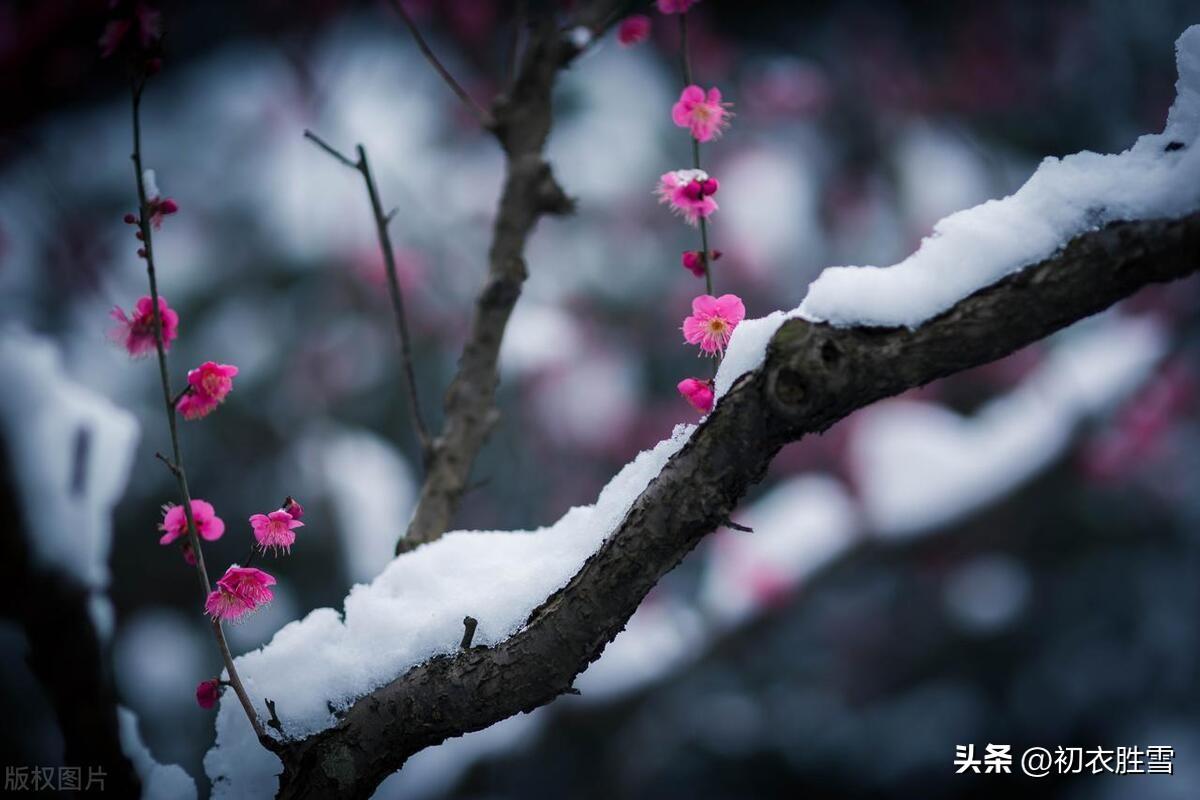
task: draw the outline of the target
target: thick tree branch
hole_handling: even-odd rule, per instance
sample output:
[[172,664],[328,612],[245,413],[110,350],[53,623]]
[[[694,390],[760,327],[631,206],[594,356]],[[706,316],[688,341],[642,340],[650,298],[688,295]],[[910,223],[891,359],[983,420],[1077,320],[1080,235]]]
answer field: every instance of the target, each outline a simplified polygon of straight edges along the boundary
[[741,377],[702,425],[635,502],[620,526],[569,582],[532,613],[524,629],[495,647],[478,647],[431,659],[356,702],[335,727],[283,748],[279,798],[369,797],[376,785],[418,750],[539,706],[570,690],[572,681],[622,629],[647,592],[707,534],[726,520],[748,487],[759,480],[782,445],[821,430],[873,401],[1003,356],[1109,306],[1146,285],[1185,277],[1200,268],[1200,212],[1179,219],[1120,222],[1078,237],[1056,255],[979,291],[916,329],[838,328],[797,319],[786,322],[773,337],[763,366]]
[[[505,151],[506,175],[495,221],[486,281],[477,298],[457,371],[444,398],[444,420],[441,434],[434,440],[417,506],[404,537],[397,544],[397,554],[439,537],[449,528],[467,483],[476,457],[499,416],[494,402],[498,378],[498,357],[503,334],[527,275],[524,252],[527,239],[541,216],[568,214],[574,205],[557,182],[542,154],[552,123],[551,96],[556,77],[581,51],[550,17],[543,17],[531,34],[510,92],[497,98],[492,108],[490,128]],[[603,0],[584,7],[576,21],[597,36],[611,22],[617,2]]]

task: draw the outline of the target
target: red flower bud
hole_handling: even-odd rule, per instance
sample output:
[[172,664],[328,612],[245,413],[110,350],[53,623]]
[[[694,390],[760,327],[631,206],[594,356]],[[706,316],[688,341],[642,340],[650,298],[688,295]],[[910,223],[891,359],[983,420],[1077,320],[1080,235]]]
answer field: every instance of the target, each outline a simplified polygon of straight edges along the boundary
[[137,252],[137,256],[141,258],[146,258],[146,252],[145,248],[138,248]]
[[719,182],[714,178],[709,178],[702,182],[701,189],[703,195],[713,195],[719,190]]
[[703,191],[701,183],[698,181],[693,180],[684,187],[684,193],[690,200],[697,201],[701,199],[703,195]]
[[132,213],[126,213],[123,218],[123,221],[127,224],[133,225],[137,223],[137,217]]
[[163,215],[175,214],[179,209],[178,203],[171,198],[162,199],[159,209]]

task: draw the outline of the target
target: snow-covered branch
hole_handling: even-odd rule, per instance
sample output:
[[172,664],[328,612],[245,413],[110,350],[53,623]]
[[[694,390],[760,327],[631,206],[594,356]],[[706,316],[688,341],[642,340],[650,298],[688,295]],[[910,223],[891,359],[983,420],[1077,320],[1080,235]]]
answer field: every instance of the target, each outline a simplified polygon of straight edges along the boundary
[[354,703],[335,726],[285,749],[280,797],[369,796],[375,785],[418,750],[543,704],[570,689],[575,676],[597,657],[624,625],[650,588],[702,538],[725,520],[748,487],[761,478],[779,447],[808,433],[819,432],[864,405],[966,368],[991,361],[1105,308],[1150,283],[1177,279],[1200,269],[1200,212],[1176,219],[1121,222],[1077,237],[1062,252],[976,293],[916,329],[842,328],[797,318],[784,323],[772,337],[763,366],[739,378],[714,411],[634,501],[623,521],[567,584],[534,610],[520,631],[494,646],[434,657]]

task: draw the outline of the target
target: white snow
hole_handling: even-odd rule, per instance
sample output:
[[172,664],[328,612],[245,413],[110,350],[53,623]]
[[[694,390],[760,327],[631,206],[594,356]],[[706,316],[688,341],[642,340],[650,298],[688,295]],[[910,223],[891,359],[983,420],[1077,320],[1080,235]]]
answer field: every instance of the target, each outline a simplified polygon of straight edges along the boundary
[[166,765],[158,763],[142,741],[137,728],[137,718],[132,712],[124,708],[118,708],[118,717],[122,749],[129,758],[142,782],[142,800],[193,800],[198,796],[194,780],[179,765]]
[[[534,531],[498,532],[463,531],[446,534],[441,539],[393,561],[372,583],[355,585],[346,599],[343,614],[326,607],[282,628],[267,646],[239,657],[236,662],[248,693],[265,716],[264,698],[272,698],[288,735],[304,736],[335,722],[328,705],[343,706],[435,655],[455,651],[461,638],[463,617],[470,614],[479,621],[474,642],[487,645],[498,643],[520,629],[530,612],[555,590],[566,584],[623,518],[630,505],[692,434],[694,426],[680,425],[669,439],[642,453],[607,484],[594,506],[574,507],[554,525]],[[270,796],[276,787],[277,759],[257,745],[235,696],[224,694],[217,719],[217,743],[205,758],[206,771],[214,781],[214,797]],[[397,532],[405,522],[397,519]]]
[[1166,339],[1158,324],[1148,318],[1123,319],[1110,315],[1071,332],[1042,365],[1009,393],[991,401],[969,418],[937,405],[905,400],[888,401],[866,408],[858,415],[850,446],[850,457],[864,512],[873,530],[883,537],[911,536],[946,524],[1012,491],[1062,453],[1081,420],[1117,401],[1141,384],[1165,351]]
[[[1174,217],[1200,209],[1200,25],[1192,25],[1177,41],[1178,93],[1162,133],[1142,136],[1125,152],[1109,156],[1084,151],[1061,159],[1047,158],[1018,192],[1000,200],[992,200],[942,219],[914,254],[892,267],[833,267],[825,269],[810,286],[799,308],[743,322],[734,333],[715,384],[718,399],[744,373],[759,366],[773,332],[788,318],[797,317],[844,326],[917,326],[969,295],[1015,271],[1049,257],[1075,236],[1117,220]],[[1185,146],[1168,153],[1164,148],[1174,141]]]
[[[58,349],[50,340],[10,326],[0,332],[0,374],[4,374],[4,389],[0,394],[0,426],[11,463],[21,468],[12,470],[22,496],[22,509],[33,555],[42,566],[59,568],[96,591],[108,586],[111,511],[125,488],[139,429],[134,416],[72,380],[64,371]],[[104,630],[104,618],[97,619],[99,629]]]

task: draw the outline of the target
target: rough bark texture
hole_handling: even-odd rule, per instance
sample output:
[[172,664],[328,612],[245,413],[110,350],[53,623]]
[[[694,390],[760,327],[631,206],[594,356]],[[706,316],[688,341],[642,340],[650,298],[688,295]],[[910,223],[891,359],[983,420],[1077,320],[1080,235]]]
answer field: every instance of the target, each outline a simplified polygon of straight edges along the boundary
[[597,657],[623,627],[650,588],[729,515],[749,486],[760,479],[780,447],[808,433],[819,432],[868,403],[1005,355],[1103,309],[1150,283],[1177,279],[1200,269],[1200,212],[1180,219],[1121,222],[1078,237],[1058,254],[971,295],[917,329],[839,328],[794,319],[784,324],[772,340],[763,366],[741,377],[684,448],[671,459],[633,505],[622,523],[568,584],[535,610],[522,631],[494,647],[479,647],[430,660],[359,700],[335,727],[283,748],[279,798],[369,797],[379,782],[421,749],[544,704],[570,689],[575,676]]
[[[494,225],[486,282],[476,299],[466,341],[456,373],[444,398],[444,423],[427,456],[427,470],[406,535],[396,545],[397,554],[437,538],[450,527],[476,457],[500,414],[495,406],[499,350],[508,319],[520,295],[527,273],[524,255],[526,241],[541,216],[570,214],[574,205],[557,182],[542,153],[552,124],[551,97],[556,77],[581,51],[546,15],[533,32],[510,91],[496,100],[491,110],[492,130],[505,152],[506,176]],[[621,3],[603,0],[583,8],[576,23],[598,35],[611,20],[611,11]]]
[[[0,598],[0,616],[12,618],[21,624],[29,644],[28,665],[43,687],[55,713],[63,739],[63,766],[103,768],[106,788],[123,797],[138,797],[141,792],[140,780],[120,745],[117,702],[108,647],[94,627],[89,610],[90,591],[63,571],[38,567],[26,543],[30,534],[25,521],[33,510],[21,508],[4,441],[0,441],[0,579],[6,590]],[[77,469],[73,483],[78,492],[86,492]]]

